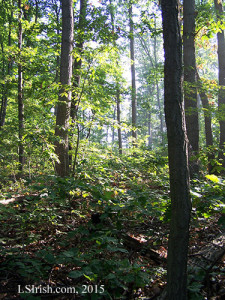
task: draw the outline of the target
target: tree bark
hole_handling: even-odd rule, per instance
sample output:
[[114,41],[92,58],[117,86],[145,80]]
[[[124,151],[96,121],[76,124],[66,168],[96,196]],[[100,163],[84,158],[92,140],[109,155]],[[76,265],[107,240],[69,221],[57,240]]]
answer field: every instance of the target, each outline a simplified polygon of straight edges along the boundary
[[[119,154],[122,155],[122,134],[120,124],[121,126],[121,118],[120,101],[120,92],[119,83],[117,79],[116,80],[116,106],[117,118],[117,122],[119,127],[118,128],[118,140]],[[114,15],[112,0],[110,0],[110,14],[111,18],[112,32],[115,32]],[[116,48],[116,41],[114,41],[114,45]],[[117,61],[117,65],[118,67],[118,63]],[[113,140],[114,142],[114,139]]]
[[[218,50],[218,55],[219,75],[218,73],[219,81],[218,106],[218,111],[220,130],[220,139],[219,143],[220,147],[219,157],[222,161],[222,165],[225,169],[225,157],[223,153],[224,153],[225,140],[225,121],[224,117],[225,107],[225,92],[224,88],[225,84],[225,43],[224,30],[220,30],[217,34]],[[216,0],[214,0],[215,7],[217,18],[217,20],[223,22],[223,15],[224,9],[223,11],[222,1]]]
[[[87,0],[80,0],[80,9],[78,26],[78,30],[76,39],[77,41],[76,45],[77,57],[75,56],[73,64],[73,72],[74,74],[72,95],[71,104],[71,109],[70,114],[72,121],[75,127],[75,122],[76,120],[82,93],[82,91],[80,95],[79,94],[78,88],[80,87],[80,81],[81,75],[80,75],[82,64],[82,60],[81,58],[83,50],[85,39],[86,13],[87,15]],[[72,159],[73,159],[72,152],[72,147],[73,149],[72,143],[69,143],[69,149],[71,153],[69,157],[69,163],[72,167],[73,164]],[[76,159],[76,157],[73,158]]]
[[192,178],[198,176],[199,170],[198,160],[196,156],[199,152],[199,125],[198,114],[197,99],[196,76],[195,46],[195,0],[183,0],[183,49],[184,71],[184,91],[185,111],[186,121],[187,135],[189,142],[188,148],[189,152],[189,161],[190,177]]
[[56,164],[56,172],[58,176],[64,177],[69,175],[69,166],[68,143],[68,134],[69,122],[71,103],[71,89],[72,67],[73,34],[74,27],[73,16],[73,0],[62,0],[62,35],[61,52],[60,75],[60,82],[61,88],[59,94],[58,108],[57,111],[55,133],[56,139],[55,146],[55,150],[59,160]]
[[206,143],[207,150],[208,164],[208,170],[209,174],[212,173],[213,167],[213,166],[211,163],[211,162],[215,157],[214,152],[213,154],[212,149],[209,148],[213,146],[213,140],[211,116],[210,107],[207,95],[206,94],[203,89],[202,83],[199,75],[197,71],[198,88],[198,92],[200,96],[203,108],[204,118],[205,131]]
[[130,30],[129,34],[130,44],[130,49],[131,69],[131,74],[132,88],[131,92],[132,104],[132,142],[133,146],[136,146],[137,134],[136,128],[137,122],[137,109],[136,90],[136,82],[135,77],[136,79],[135,72],[135,63],[134,44],[134,34],[133,17],[132,0],[130,0],[129,3],[129,24]]
[[[58,37],[60,33],[60,9],[61,11],[60,2],[58,6],[58,3],[54,3],[54,10],[56,17],[56,32]],[[57,83],[59,83],[59,75],[60,61],[60,57],[61,56],[57,55],[56,60],[56,64],[55,81]],[[57,116],[57,103],[55,104],[54,115]]]
[[84,34],[86,21],[87,7],[87,0],[80,0],[80,11],[78,27],[78,32],[76,48],[78,53],[78,57],[75,57],[73,66],[74,72],[73,91],[72,95],[71,110],[71,116],[72,120],[75,120],[79,105],[79,99],[77,89],[80,85],[80,72],[82,64],[82,60],[81,57],[84,45],[85,38]]
[[189,236],[189,228],[191,205],[189,191],[189,179],[187,142],[184,111],[182,92],[182,46],[178,16],[178,0],[162,0],[162,9],[163,31],[165,59],[164,72],[164,88],[165,114],[167,130],[169,166],[170,182],[171,210],[171,217],[169,241],[168,254],[167,279],[167,300],[187,300],[187,260]]
[[118,87],[117,89],[117,100],[116,98],[117,104],[117,115],[118,131],[118,142],[119,150],[119,154],[122,155],[122,141],[121,126],[120,128],[121,123],[121,119],[120,114],[121,116],[120,107],[120,92]]
[[[2,83],[2,97],[1,101],[0,116],[0,131],[3,126],[4,126],[5,122],[6,113],[7,101],[7,90],[4,83],[3,85]],[[2,76],[4,79],[5,75],[5,56],[4,45],[3,38],[4,37],[0,36],[1,37],[1,41],[2,59]]]
[[0,131],[1,129],[5,124],[6,111],[7,103],[7,98],[5,94],[5,90],[3,90],[3,93],[1,102],[0,117]]
[[151,122],[151,112],[148,112],[148,120],[147,118],[148,126],[148,146],[151,150],[152,146],[152,137]]
[[19,52],[18,57],[19,55],[18,70],[18,119],[19,127],[18,125],[19,143],[19,150],[18,148],[19,154],[19,171],[21,172],[23,171],[24,163],[24,147],[23,143],[24,125],[24,112],[23,91],[23,73],[21,60],[22,42],[22,15],[21,0],[18,0],[18,7],[19,11],[18,22],[18,46]]
[[116,118],[116,111],[117,107],[115,106],[113,109],[113,119],[112,134],[112,145],[114,145],[115,139],[115,131],[114,122]]
[[[164,142],[163,125],[163,115],[161,105],[160,99],[159,84],[159,80],[156,72],[155,80],[156,88],[157,101],[159,110],[160,123],[161,139],[162,146],[163,144],[164,146]],[[154,66],[157,72],[157,63],[158,65],[157,56],[157,38],[158,37],[154,36]],[[155,20],[155,29],[156,27],[156,18]]]

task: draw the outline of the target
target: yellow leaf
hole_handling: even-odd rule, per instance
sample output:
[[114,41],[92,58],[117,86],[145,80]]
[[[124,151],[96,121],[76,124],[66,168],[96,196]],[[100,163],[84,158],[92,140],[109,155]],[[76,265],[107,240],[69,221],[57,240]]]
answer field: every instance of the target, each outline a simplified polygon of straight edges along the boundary
[[213,175],[206,175],[205,177],[215,183],[218,183],[220,180],[217,176],[212,174]]

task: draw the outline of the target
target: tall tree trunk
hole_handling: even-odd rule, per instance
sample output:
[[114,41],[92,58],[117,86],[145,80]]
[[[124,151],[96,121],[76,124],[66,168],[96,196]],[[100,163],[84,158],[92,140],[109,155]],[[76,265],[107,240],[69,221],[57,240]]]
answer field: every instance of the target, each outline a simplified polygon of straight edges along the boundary
[[[157,74],[157,72],[155,78],[156,90],[157,100],[159,111],[160,122],[161,140],[162,145],[164,145],[164,141],[163,126],[163,115],[161,105],[160,99],[159,84],[159,80]],[[158,37],[154,36],[154,66],[156,70],[158,62],[157,59],[157,38]],[[155,29],[156,27],[156,18],[155,20]]]
[[1,129],[5,124],[6,111],[7,103],[7,96],[6,98],[4,87],[3,88],[3,93],[1,102],[0,115],[0,131]]
[[118,131],[118,138],[119,154],[123,155],[122,154],[122,141],[121,126],[120,128],[121,124],[121,116],[120,118],[121,113],[120,108],[120,92],[118,87],[117,90],[117,115]]
[[[219,157],[222,161],[222,165],[225,169],[225,157],[223,153],[224,153],[225,140],[225,120],[224,116],[225,110],[225,88],[224,90],[225,82],[225,43],[224,30],[221,29],[217,34],[218,50],[218,54],[219,76],[219,87],[220,85],[218,96],[218,113],[219,117],[220,133],[220,143],[219,141],[220,147]],[[224,12],[223,8],[222,1],[218,0],[214,0],[215,8],[218,21],[221,20],[222,23],[224,18],[223,13]]]
[[160,124],[161,141],[161,144],[164,145],[164,141],[163,128],[163,116],[161,108],[160,96],[159,87],[158,79],[156,79],[156,93],[158,106],[159,110]]
[[[152,113],[151,109],[152,111],[151,105],[149,105],[147,113],[147,119],[146,117],[148,124],[148,136],[149,134],[148,141],[148,146],[151,150],[153,145],[152,126]],[[148,85],[148,89],[149,99],[151,99],[154,87],[150,87],[150,85]]]
[[152,146],[152,137],[151,122],[151,112],[148,112],[148,146],[151,150]]
[[[74,58],[73,69],[74,76],[73,83],[73,87],[71,103],[71,108],[70,115],[73,123],[75,126],[75,123],[81,98],[81,96],[79,96],[78,88],[80,87],[80,77],[81,79],[80,73],[82,65],[82,60],[81,58],[83,50],[85,39],[86,13],[87,15],[87,1],[89,0],[80,0],[80,11],[79,16],[78,31],[76,39],[77,41],[76,45],[77,57]],[[71,153],[69,157],[69,165],[73,166],[72,157],[72,143],[69,143],[69,149]],[[73,158],[76,159],[76,157]]]
[[212,149],[210,149],[213,145],[213,140],[211,116],[210,107],[207,95],[206,94],[203,89],[202,83],[199,75],[197,71],[198,88],[198,92],[200,96],[203,108],[204,117],[205,129],[206,145],[207,149],[208,165],[208,172],[211,173],[212,173],[213,168],[212,161],[215,157],[214,152],[213,154]]
[[21,172],[23,171],[24,163],[24,147],[23,143],[24,125],[24,112],[23,91],[23,75],[21,59],[22,43],[22,15],[21,0],[18,0],[19,17],[18,18],[18,46],[19,50],[18,75],[18,108],[19,136],[19,171]]
[[[119,127],[118,128],[118,138],[119,154],[123,155],[121,154],[123,153],[122,146],[122,139],[121,126],[120,128],[121,123],[120,114],[121,116],[120,105],[120,89],[119,87],[120,85],[117,79],[116,80],[116,108],[117,122]],[[110,7],[109,7],[111,19],[112,31],[113,32],[115,31],[114,16],[114,14],[112,0],[110,0],[109,3],[110,3]],[[116,48],[116,41],[114,41],[114,45]],[[117,61],[117,63],[117,68],[119,65]]]
[[137,141],[137,133],[136,129],[137,121],[137,109],[136,90],[136,82],[135,77],[136,79],[135,72],[135,63],[134,44],[134,32],[133,17],[132,0],[130,0],[129,3],[129,24],[130,30],[129,34],[130,44],[130,49],[131,69],[131,74],[132,88],[131,92],[132,104],[132,128],[133,126],[132,133],[132,142],[133,146],[136,146]]
[[85,39],[85,29],[86,23],[87,5],[87,1],[89,0],[80,0],[80,10],[78,28],[78,33],[76,47],[77,52],[78,56],[77,58],[75,57],[73,66],[74,72],[73,91],[72,95],[71,110],[71,117],[73,121],[75,120],[79,105],[79,99],[77,89],[80,85],[80,72],[82,64],[82,60],[81,57],[83,50]]
[[56,164],[56,172],[58,176],[64,177],[69,175],[69,167],[68,144],[68,134],[69,122],[71,103],[71,89],[72,67],[73,34],[74,27],[73,16],[73,0],[62,0],[62,37],[61,52],[60,75],[60,80],[61,88],[59,94],[59,99],[56,120],[55,134],[56,138],[55,147],[55,151],[57,155],[59,160]]
[[[119,127],[118,128],[118,140],[119,154],[123,155],[122,154],[122,139],[121,126],[120,128],[121,122],[121,118],[120,101],[120,93],[119,82],[117,82],[116,93],[116,106],[117,118],[117,122]],[[112,0],[110,0],[110,14],[111,18],[112,32],[115,32],[114,18],[114,14]],[[114,41],[114,46],[116,46],[116,41]],[[118,63],[117,61],[117,65],[118,67]]]
[[[7,96],[6,91],[5,84],[2,84],[2,97],[1,101],[0,116],[0,130],[3,125],[4,127],[5,122],[6,112],[7,100]],[[2,61],[2,76],[4,79],[5,75],[5,57],[4,44],[3,37],[4,36],[0,35],[1,43]]]
[[164,39],[165,63],[164,68],[164,88],[165,114],[167,130],[170,183],[171,207],[171,217],[169,241],[168,254],[167,279],[167,300],[187,300],[187,260],[189,236],[189,226],[191,209],[191,205],[189,193],[189,179],[187,142],[182,92],[182,43],[180,34],[180,30],[178,18],[178,0],[162,0],[163,37]]
[[[59,3],[59,6],[58,3],[55,3],[54,5],[54,9],[56,17],[56,25],[57,23],[56,28],[57,36],[59,36],[60,32],[60,12],[61,8]],[[59,75],[60,61],[60,57],[61,56],[57,55],[56,60],[56,67],[55,78],[55,82],[58,83],[59,81]],[[57,107],[58,109],[57,103],[55,104],[54,115],[57,116]]]
[[199,126],[198,113],[197,100],[196,77],[195,45],[195,0],[183,0],[183,49],[184,71],[184,95],[186,118],[186,122],[187,134],[189,142],[188,148],[189,152],[189,161],[190,177],[192,178],[197,175],[198,175],[199,171],[198,158],[197,160],[196,156],[199,152]]
[[[4,83],[3,85],[2,83],[2,95],[0,111],[0,131],[3,126],[4,126],[5,122],[6,113],[7,101],[7,90]],[[2,63],[2,76],[4,79],[5,75],[5,55],[4,46],[3,37],[1,35],[1,42],[2,58],[3,56]]]
[[112,134],[112,145],[114,145],[115,139],[115,130],[114,123],[116,116],[116,107],[114,107],[113,112],[113,119]]
[[[8,96],[10,88],[10,84],[8,79],[2,86],[3,93],[2,94],[2,98],[0,112],[0,130],[5,124],[6,112],[8,100]],[[8,77],[11,73],[12,68],[12,64],[11,57],[9,57],[8,65],[7,66],[7,70],[5,70],[5,65],[4,48],[4,44],[2,40],[2,45],[3,63],[3,70],[2,68],[3,74],[3,78],[7,73]],[[11,32],[13,13],[13,9],[11,9],[11,12],[8,19],[9,26],[8,41],[8,45],[10,48],[11,44]]]

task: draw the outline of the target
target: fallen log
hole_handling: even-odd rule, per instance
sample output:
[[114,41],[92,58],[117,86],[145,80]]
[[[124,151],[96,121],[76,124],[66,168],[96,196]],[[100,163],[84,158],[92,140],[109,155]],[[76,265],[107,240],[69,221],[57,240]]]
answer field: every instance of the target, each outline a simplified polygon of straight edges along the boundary
[[[161,256],[156,250],[152,249],[150,244],[146,241],[147,242],[141,242],[137,239],[132,237],[128,234],[124,232],[122,233],[117,231],[116,235],[117,237],[123,244],[127,249],[133,251],[133,252],[137,252],[142,256],[148,257],[149,259],[153,260],[156,264],[160,265],[161,263],[166,262],[166,261],[165,257]],[[113,226],[110,221],[111,220],[102,220],[101,217],[101,213],[93,213],[91,216],[91,221],[94,226],[101,224],[105,224],[103,225],[109,227],[113,230]],[[97,229],[91,228],[91,232],[92,231]]]
[[141,256],[143,256],[147,257],[152,260],[158,265],[164,262],[166,262],[166,259],[160,255],[157,251],[151,248],[148,242],[144,242],[142,243],[140,242],[136,239],[132,237],[127,234],[122,234],[124,235],[120,235],[120,237],[125,247],[136,252],[139,252]]
[[27,200],[29,198],[35,198],[40,196],[40,193],[27,193],[29,194],[15,195],[14,195],[10,198],[5,199],[1,200],[0,199],[0,204],[6,205],[13,202],[20,202],[24,200],[25,199]]

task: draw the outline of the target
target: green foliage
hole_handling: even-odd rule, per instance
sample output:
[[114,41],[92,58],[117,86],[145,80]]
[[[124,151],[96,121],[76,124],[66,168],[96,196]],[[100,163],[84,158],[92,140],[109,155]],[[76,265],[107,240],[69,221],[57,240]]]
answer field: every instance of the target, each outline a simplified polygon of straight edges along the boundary
[[196,5],[197,7],[198,13],[196,19],[196,32],[198,32],[202,29],[204,33],[203,38],[208,38],[208,39],[212,37],[213,33],[217,32],[219,29],[219,25],[215,20],[215,15],[214,6],[212,2],[210,1],[206,2],[200,2],[202,3]]
[[[132,232],[141,228],[153,218],[166,223],[170,220],[170,208],[167,158],[147,151],[142,155],[137,148],[132,154],[127,153],[119,157],[113,154],[110,149],[93,147],[88,149],[82,158],[78,159],[76,178],[62,178],[51,175],[41,175],[37,177],[24,179],[10,185],[6,182],[1,191],[1,199],[14,198],[16,188],[22,197],[7,205],[1,204],[1,232],[6,232],[1,241],[1,253],[5,257],[0,269],[3,274],[14,273],[27,284],[44,282],[52,273],[53,278],[58,278],[57,272],[62,272],[68,279],[67,286],[77,286],[79,294],[82,290],[82,285],[104,286],[104,292],[92,294],[98,299],[120,299],[143,288],[157,276],[162,276],[160,269],[156,268],[147,268],[145,262],[137,259],[129,260],[130,251],[123,242],[124,228]],[[222,178],[214,175],[207,175],[204,181],[195,180],[192,186],[193,209],[194,223],[202,218],[213,218],[214,214],[220,215],[218,224],[224,227],[224,182]],[[190,299],[200,297],[202,279],[194,280],[190,278],[189,291]],[[95,224],[91,223],[91,215],[96,213],[100,214],[100,223]],[[145,237],[150,239],[154,238],[154,231],[145,229]],[[53,241],[46,246],[40,246],[49,239]],[[35,244],[35,249],[31,254],[28,250]],[[10,253],[5,246],[10,243],[11,247]],[[91,295],[81,295],[85,298],[90,299]]]
[[[1,199],[11,198],[15,197],[14,202],[7,205],[1,203],[1,228],[7,235],[1,239],[1,251],[5,258],[0,270],[5,274],[10,272],[23,279],[26,284],[39,283],[46,280],[50,274],[63,267],[70,281],[70,285],[75,285],[81,293],[83,284],[104,285],[104,292],[95,294],[96,299],[118,299],[147,285],[155,271],[147,270],[145,264],[137,260],[128,260],[129,251],[124,245],[121,233],[122,228],[129,225],[130,230],[139,223],[143,224],[152,216],[163,218],[163,208],[168,199],[167,189],[163,190],[161,184],[165,181],[163,163],[155,158],[153,154],[144,157],[126,155],[119,158],[110,151],[101,151],[94,148],[86,154],[86,160],[79,161],[77,168],[78,172],[76,178],[62,178],[54,176],[41,175],[32,179],[23,179],[19,182],[11,183],[11,194],[9,190],[8,182],[1,190]],[[90,221],[90,215],[97,212],[101,214],[101,223],[95,225]],[[50,238],[54,233],[56,235],[52,246],[42,247],[40,242]],[[75,220],[85,220],[84,224],[74,227]],[[20,192],[22,199],[18,199],[14,195],[16,187]],[[10,252],[3,246],[10,242],[12,247]],[[32,245],[36,245],[32,255],[27,251]],[[8,236],[8,232],[14,232],[12,241]],[[149,185],[145,186],[149,180]],[[161,191],[158,195],[159,187]]]
[[214,175],[206,175],[207,181],[201,181],[195,180],[195,183],[192,188],[191,193],[193,201],[193,206],[196,218],[200,218],[202,217],[206,218],[210,218],[214,216],[214,214],[219,214],[222,216],[220,217],[218,223],[223,226],[223,215],[225,211],[225,204],[224,200],[225,192],[225,184],[223,179]]

